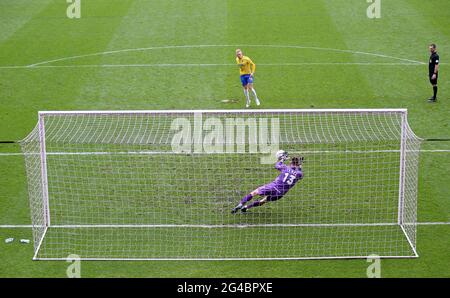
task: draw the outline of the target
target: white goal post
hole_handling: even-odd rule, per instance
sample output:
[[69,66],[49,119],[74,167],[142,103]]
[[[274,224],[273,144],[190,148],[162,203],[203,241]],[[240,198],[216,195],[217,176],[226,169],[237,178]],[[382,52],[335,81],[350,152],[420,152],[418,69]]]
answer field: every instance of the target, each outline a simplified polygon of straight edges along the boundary
[[[419,152],[421,141],[408,126],[406,109],[303,109],[267,110],[165,110],[143,111],[41,111],[35,129],[20,143],[25,159],[33,233],[35,260],[64,260],[72,253],[84,260],[237,260],[286,259],[362,258],[372,255],[389,258],[416,257],[416,225]],[[303,177],[283,198],[252,209],[245,213],[232,214],[231,209],[246,195],[258,187],[274,180],[279,172],[274,168],[275,154],[280,149],[287,151],[290,157],[304,156]]]

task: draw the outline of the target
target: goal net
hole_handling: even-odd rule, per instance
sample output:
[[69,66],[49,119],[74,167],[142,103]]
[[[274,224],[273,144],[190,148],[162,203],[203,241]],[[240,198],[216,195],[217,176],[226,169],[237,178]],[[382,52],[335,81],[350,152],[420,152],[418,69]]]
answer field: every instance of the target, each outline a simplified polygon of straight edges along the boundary
[[[322,110],[215,110],[193,111],[78,111],[40,112],[37,126],[21,143],[25,158],[34,242],[34,259],[63,260],[73,253],[86,260],[257,259],[348,258],[363,258],[373,254],[382,257],[416,257],[416,218],[419,148],[421,141],[412,131],[407,122],[407,112],[403,109],[353,109],[347,110],[326,109]],[[279,173],[274,167],[275,151],[286,150],[290,156],[304,156],[303,177],[282,199],[251,209],[245,213],[232,214],[231,210],[246,194],[275,179]]]

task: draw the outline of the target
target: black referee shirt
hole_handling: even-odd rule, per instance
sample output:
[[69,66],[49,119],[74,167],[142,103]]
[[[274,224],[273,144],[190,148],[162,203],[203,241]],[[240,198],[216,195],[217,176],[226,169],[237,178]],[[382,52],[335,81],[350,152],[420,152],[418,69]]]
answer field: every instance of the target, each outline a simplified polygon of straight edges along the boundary
[[429,72],[430,76],[434,74],[435,65],[439,64],[439,55],[435,52],[431,54],[429,62]]

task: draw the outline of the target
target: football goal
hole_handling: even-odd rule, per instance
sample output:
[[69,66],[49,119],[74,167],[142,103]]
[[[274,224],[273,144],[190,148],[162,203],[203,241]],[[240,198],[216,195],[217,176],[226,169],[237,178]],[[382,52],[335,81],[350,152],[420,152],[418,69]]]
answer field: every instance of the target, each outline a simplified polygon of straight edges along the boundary
[[[55,111],[39,112],[37,125],[31,133],[20,142],[25,159],[34,244],[34,260],[64,260],[73,253],[85,260],[188,260],[365,258],[370,255],[385,257],[416,257],[416,219],[419,149],[421,141],[408,126],[406,109],[297,109],[293,110],[189,110],[121,111]],[[232,209],[246,195],[260,186],[274,180],[280,174],[274,167],[277,150],[286,150],[290,157],[304,157],[303,178],[283,198],[245,212],[230,213]]]

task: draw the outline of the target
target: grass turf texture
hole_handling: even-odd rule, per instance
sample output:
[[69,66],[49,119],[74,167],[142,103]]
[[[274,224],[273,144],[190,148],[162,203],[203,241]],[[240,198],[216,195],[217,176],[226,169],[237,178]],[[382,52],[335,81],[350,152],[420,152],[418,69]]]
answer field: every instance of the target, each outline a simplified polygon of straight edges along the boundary
[[[448,64],[441,64],[439,103],[432,106],[424,101],[432,93],[427,78],[427,66],[416,63],[397,65],[406,61],[383,57],[330,50],[283,47],[289,45],[367,52],[427,62],[426,45],[432,41],[438,44],[442,63],[450,52],[450,4],[444,0],[423,1],[415,0],[382,1],[382,19],[374,20],[366,18],[366,1],[265,1],[256,5],[245,1],[82,1],[82,19],[70,20],[65,16],[66,2],[48,1],[5,1],[0,4],[0,66],[24,66],[59,58],[116,50],[181,45],[231,45],[210,47],[172,48],[122,52],[106,55],[97,55],[45,64],[40,66],[95,65],[87,67],[0,68],[0,139],[15,140],[23,138],[35,125],[38,110],[100,109],[188,109],[243,108],[244,102],[234,58],[234,45],[238,45],[258,64],[255,85],[265,108],[369,108],[405,107],[409,109],[409,123],[419,136],[429,138],[448,137],[450,109],[447,99],[450,82],[447,78]],[[364,276],[368,264],[363,260],[344,261],[214,262],[92,262],[82,263],[82,276],[238,276],[247,277],[290,276]],[[419,226],[418,231],[418,260],[382,260],[382,276],[450,276],[448,244],[450,228],[446,226]],[[419,221],[449,221],[448,164],[450,160],[449,153],[425,153],[421,154],[419,180]],[[2,224],[25,224],[30,223],[22,156],[0,156],[1,181],[0,208]],[[16,243],[8,245],[0,243],[0,257],[4,265],[0,269],[0,276],[64,276],[67,264],[63,262],[31,262],[32,246]],[[8,237],[31,237],[28,229],[0,229],[1,240]],[[141,65],[155,63],[198,63],[231,65],[159,67]],[[425,143],[423,149],[450,149],[450,143]],[[0,145],[0,152],[19,152],[16,145]],[[141,64],[130,67],[96,67],[109,64]],[[284,65],[284,63],[328,63],[330,64],[306,65]],[[270,45],[279,47],[264,47],[247,45]],[[238,99],[224,104],[223,99]]]

